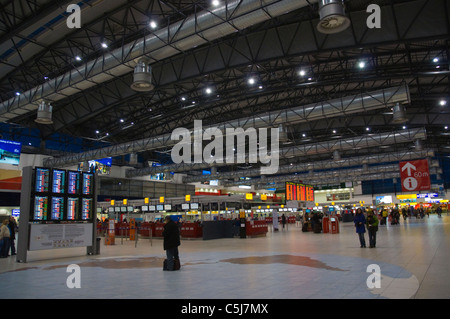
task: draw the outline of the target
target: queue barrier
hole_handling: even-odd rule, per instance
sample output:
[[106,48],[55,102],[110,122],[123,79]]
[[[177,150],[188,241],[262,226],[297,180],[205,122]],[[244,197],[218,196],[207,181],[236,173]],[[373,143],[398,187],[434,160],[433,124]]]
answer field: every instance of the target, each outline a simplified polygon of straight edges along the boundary
[[153,236],[153,235],[155,232],[155,223],[154,223],[145,222],[141,224],[139,228],[139,233],[141,237],[143,237],[147,238]]
[[255,220],[251,221],[246,221],[246,235],[249,236],[257,236],[266,235],[268,231],[268,227],[266,221],[264,220]]

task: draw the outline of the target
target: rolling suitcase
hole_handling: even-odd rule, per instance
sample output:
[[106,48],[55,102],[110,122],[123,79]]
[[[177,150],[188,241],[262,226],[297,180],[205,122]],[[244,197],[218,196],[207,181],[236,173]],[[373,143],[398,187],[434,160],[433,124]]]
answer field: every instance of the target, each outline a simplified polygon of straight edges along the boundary
[[[172,270],[180,270],[181,266],[180,261],[179,259],[174,259],[174,269]],[[167,259],[165,259],[163,263],[163,270],[169,270],[167,264]]]

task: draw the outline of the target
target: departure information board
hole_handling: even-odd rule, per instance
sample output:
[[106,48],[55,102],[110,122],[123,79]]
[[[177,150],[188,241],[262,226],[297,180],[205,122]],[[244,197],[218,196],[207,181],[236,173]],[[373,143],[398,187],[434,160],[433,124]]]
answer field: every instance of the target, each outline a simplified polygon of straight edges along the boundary
[[82,194],[85,195],[92,195],[94,191],[94,174],[90,173],[83,173],[82,178]]
[[65,210],[65,198],[63,197],[57,197],[55,196],[51,198],[51,220],[62,220]]
[[72,171],[60,169],[41,168],[39,167],[34,169],[33,184],[31,188],[32,192],[31,203],[30,203],[32,214],[30,214],[30,221],[54,221],[92,221],[95,217],[95,173]]
[[81,215],[81,219],[84,220],[88,220],[91,218],[93,211],[93,199],[91,198],[82,198]]
[[52,173],[52,192],[57,194],[61,194],[65,193],[66,179],[66,172],[67,171],[63,170],[54,169]]
[[50,169],[46,168],[36,168],[35,173],[35,186],[34,191],[40,193],[44,193],[49,191],[50,173]]
[[71,195],[79,194],[80,186],[80,173],[75,171],[68,171],[68,191],[67,193]]
[[286,182],[286,201],[291,200],[303,201],[307,201],[314,202],[314,190],[313,186],[291,182]]
[[77,197],[68,197],[67,206],[67,214],[66,219],[69,220],[74,220],[78,219],[79,211],[79,198]]
[[36,196],[34,197],[33,214],[33,219],[36,220],[47,220],[48,204],[48,196]]

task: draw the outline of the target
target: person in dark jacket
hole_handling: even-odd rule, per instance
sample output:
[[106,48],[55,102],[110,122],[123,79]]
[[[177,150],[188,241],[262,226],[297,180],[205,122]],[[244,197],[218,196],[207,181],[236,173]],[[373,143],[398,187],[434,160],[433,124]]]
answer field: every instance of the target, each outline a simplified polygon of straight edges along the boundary
[[356,212],[356,214],[354,218],[354,222],[356,229],[356,233],[358,233],[360,242],[361,248],[365,248],[366,246],[364,234],[365,234],[365,229],[366,219],[363,213],[361,208],[358,208]]
[[165,216],[165,223],[163,233],[164,242],[163,243],[163,247],[166,252],[167,260],[167,270],[174,270],[174,260],[179,259],[179,255],[178,246],[180,246],[180,235],[179,228],[171,218],[170,216]]
[[370,248],[375,248],[376,246],[376,234],[378,230],[378,226],[379,222],[378,218],[374,215],[373,211],[369,210],[367,218],[367,225],[369,237],[369,240]]

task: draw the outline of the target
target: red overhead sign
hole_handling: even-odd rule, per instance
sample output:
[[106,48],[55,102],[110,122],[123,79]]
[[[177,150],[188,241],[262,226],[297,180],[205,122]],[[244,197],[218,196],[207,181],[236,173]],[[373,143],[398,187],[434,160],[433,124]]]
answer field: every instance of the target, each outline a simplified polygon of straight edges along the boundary
[[402,191],[407,192],[411,191],[415,191],[430,190],[431,188],[430,175],[429,171],[428,160],[424,160],[408,161],[400,162],[400,171],[402,187]]

